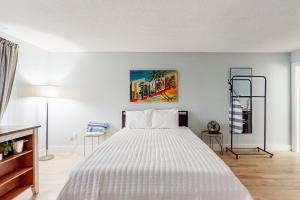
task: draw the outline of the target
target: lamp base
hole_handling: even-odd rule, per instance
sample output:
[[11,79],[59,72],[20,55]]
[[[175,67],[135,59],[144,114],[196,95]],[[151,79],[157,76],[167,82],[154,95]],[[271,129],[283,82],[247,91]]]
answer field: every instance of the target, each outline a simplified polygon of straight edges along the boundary
[[46,161],[54,159],[55,156],[50,154],[51,155],[46,154],[45,156],[41,156],[39,159],[39,161]]

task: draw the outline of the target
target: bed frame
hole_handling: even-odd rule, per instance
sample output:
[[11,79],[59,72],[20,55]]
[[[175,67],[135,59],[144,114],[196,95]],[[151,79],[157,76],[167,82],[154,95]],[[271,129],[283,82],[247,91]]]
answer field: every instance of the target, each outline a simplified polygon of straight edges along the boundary
[[[183,126],[188,127],[188,111],[178,111],[179,117],[179,126]],[[122,128],[126,127],[125,126],[126,118],[126,111],[122,111]]]

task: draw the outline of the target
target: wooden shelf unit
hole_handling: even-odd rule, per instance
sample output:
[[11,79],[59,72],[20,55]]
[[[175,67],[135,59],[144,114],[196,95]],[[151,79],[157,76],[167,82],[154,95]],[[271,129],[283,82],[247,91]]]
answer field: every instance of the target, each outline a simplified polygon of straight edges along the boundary
[[28,167],[26,168],[20,168],[16,170],[1,177],[0,182],[0,188],[11,182],[9,181],[16,179],[25,174],[28,172],[33,170],[33,167]]
[[37,129],[39,126],[33,127],[23,130],[25,129],[18,130],[4,134],[1,130],[0,126],[0,143],[7,141],[14,140],[28,140],[24,144],[24,151],[18,154],[5,156],[3,160],[0,161],[0,200],[12,199],[25,190],[31,188],[34,194],[38,193],[38,171],[37,148]]
[[20,186],[15,188],[7,193],[5,195],[1,196],[1,200],[11,200],[17,196],[21,193],[33,186],[29,185],[23,185],[25,186]]
[[15,159],[19,157],[27,154],[32,152],[32,150],[24,150],[23,152],[15,155],[10,155],[5,157],[4,159],[0,161],[0,165],[4,163],[9,162],[11,160]]

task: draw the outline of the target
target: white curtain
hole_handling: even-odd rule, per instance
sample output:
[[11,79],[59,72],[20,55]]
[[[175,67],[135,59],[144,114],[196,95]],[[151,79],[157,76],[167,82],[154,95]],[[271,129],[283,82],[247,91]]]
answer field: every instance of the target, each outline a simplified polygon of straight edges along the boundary
[[18,57],[18,45],[0,37],[0,120],[1,120],[6,109],[8,104],[11,93],[15,75]]

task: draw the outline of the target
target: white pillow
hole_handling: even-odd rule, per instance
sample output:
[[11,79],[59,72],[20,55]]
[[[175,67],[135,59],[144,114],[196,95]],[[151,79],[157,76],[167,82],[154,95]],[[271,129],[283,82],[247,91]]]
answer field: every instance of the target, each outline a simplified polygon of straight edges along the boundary
[[153,110],[152,113],[152,128],[165,128],[170,129],[175,128],[179,128],[178,110],[172,109],[170,110]]
[[126,118],[125,127],[131,129],[142,129],[151,128],[151,118],[152,110],[145,110],[143,111],[126,111]]

